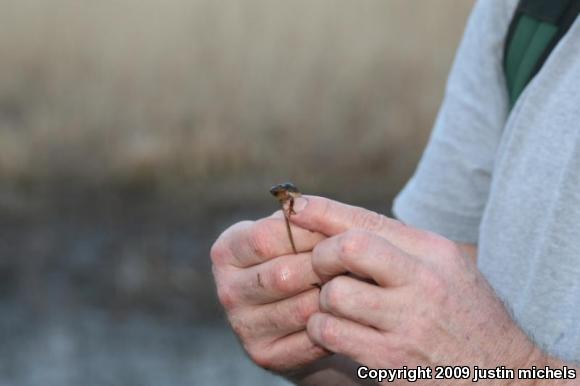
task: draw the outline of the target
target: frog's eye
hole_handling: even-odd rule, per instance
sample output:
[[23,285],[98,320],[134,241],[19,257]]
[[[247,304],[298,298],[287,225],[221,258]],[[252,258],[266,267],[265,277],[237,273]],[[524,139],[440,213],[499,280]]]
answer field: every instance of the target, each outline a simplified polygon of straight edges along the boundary
[[293,184],[291,183],[288,183],[284,184],[285,191],[286,190],[290,192],[295,192],[295,193],[299,192],[298,188]]

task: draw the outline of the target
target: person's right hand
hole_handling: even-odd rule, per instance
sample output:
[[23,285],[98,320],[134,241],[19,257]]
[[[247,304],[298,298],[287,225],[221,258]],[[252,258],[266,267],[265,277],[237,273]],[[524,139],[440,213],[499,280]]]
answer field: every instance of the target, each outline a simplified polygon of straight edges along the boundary
[[311,267],[311,250],[325,236],[291,225],[298,254],[293,254],[282,213],[278,211],[270,217],[255,221],[243,221],[232,226],[222,233],[211,248],[211,256],[219,300],[225,309],[229,322],[252,360],[261,367],[283,374],[291,370],[298,369],[328,355],[327,351],[312,342],[305,331],[308,318],[319,310],[319,289],[312,284],[321,283]]

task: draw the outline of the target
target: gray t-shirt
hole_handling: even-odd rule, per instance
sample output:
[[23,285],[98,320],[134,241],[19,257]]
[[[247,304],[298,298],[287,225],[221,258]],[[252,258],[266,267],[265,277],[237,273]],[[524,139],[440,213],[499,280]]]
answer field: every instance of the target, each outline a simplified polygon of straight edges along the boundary
[[393,210],[396,216],[408,224],[434,231],[454,240],[479,244],[478,267],[511,310],[521,327],[549,352],[565,360],[580,362],[580,23],[578,19],[554,50],[536,77],[532,80],[511,111],[508,107],[508,98],[502,66],[503,48],[508,26],[516,6],[517,0],[479,0],[472,13],[449,78],[443,103],[428,145],[415,174],[395,201]]

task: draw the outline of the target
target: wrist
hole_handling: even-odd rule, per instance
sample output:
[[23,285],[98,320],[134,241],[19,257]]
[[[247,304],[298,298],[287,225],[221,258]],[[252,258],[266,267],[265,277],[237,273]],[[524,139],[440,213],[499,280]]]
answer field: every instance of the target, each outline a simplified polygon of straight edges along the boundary
[[538,379],[534,386],[545,386],[576,385],[580,384],[580,380],[577,379],[578,373],[578,368],[570,364],[544,353],[542,365],[536,367],[545,370],[551,371],[553,375],[544,379]]
[[541,350],[538,346],[534,345],[534,349],[530,354],[526,363],[518,369],[526,370],[532,379],[524,379],[523,373],[515,380],[515,384],[520,385],[543,386],[578,385],[580,383],[577,379],[578,369],[573,366],[553,357]]
[[526,361],[519,366],[516,370],[516,377],[515,384],[519,385],[523,385],[538,386],[543,385],[543,380],[539,379],[535,376],[531,376],[527,379],[519,373],[520,370],[525,371],[534,369],[544,369],[548,364],[548,355],[544,352],[535,344],[531,342],[532,346],[532,350],[528,356]]

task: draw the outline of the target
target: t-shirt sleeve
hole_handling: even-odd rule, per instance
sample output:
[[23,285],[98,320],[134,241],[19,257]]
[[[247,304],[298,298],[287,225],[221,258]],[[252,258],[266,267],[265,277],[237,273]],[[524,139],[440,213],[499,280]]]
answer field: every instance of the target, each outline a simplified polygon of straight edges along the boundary
[[493,0],[479,0],[472,11],[449,76],[443,101],[429,141],[414,175],[394,201],[393,212],[397,218],[410,225],[433,231],[458,242],[477,243],[480,224],[490,187],[495,154],[508,113],[508,98],[502,64],[504,41],[515,6],[515,1]]

